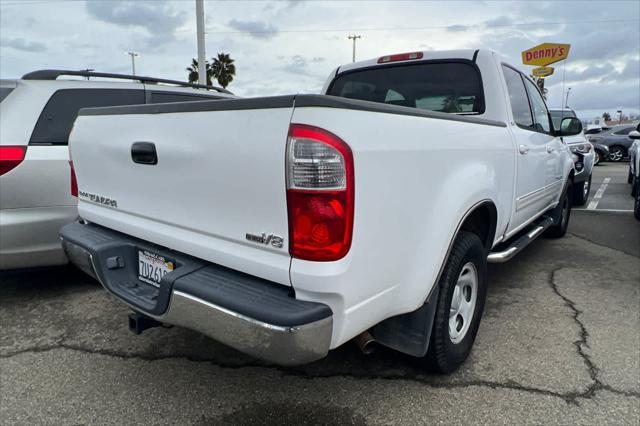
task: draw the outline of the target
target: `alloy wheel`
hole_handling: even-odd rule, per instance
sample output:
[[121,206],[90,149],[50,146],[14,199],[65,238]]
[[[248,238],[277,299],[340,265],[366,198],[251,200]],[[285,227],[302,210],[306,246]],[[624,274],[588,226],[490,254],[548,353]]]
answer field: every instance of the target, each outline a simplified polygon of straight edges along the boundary
[[621,161],[623,157],[623,153],[621,148],[617,147],[616,148],[612,148],[609,155],[609,159],[612,161],[616,162]]

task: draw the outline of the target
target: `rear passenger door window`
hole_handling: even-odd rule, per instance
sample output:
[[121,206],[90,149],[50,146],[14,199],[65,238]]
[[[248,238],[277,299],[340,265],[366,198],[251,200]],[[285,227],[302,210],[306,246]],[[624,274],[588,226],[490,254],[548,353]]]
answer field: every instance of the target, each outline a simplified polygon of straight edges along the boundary
[[503,71],[508,91],[512,111],[514,120],[517,125],[526,128],[533,128],[533,118],[526,90],[520,73],[507,66],[503,66]]
[[145,100],[144,90],[128,89],[63,89],[55,92],[49,100],[40,115],[30,138],[30,145],[67,145],[70,131],[79,109],[89,107],[99,107],[125,105],[144,104]]

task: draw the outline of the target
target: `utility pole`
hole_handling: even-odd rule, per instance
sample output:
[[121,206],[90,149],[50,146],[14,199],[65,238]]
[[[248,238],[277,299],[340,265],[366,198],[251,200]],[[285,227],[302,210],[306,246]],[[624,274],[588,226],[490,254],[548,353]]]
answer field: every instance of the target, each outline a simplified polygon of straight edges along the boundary
[[617,112],[619,115],[619,124],[621,124],[622,118],[622,110],[617,110]]
[[360,35],[350,35],[349,34],[348,39],[350,39],[353,41],[352,58],[352,62],[355,62],[356,54],[356,40],[362,38],[362,36]]
[[127,54],[131,56],[132,71],[132,75],[136,76],[135,63],[135,57],[139,57],[139,54],[136,52],[132,51],[128,51]]
[[571,88],[572,87],[568,87],[566,95],[565,106],[566,109],[568,106],[568,100]]
[[197,37],[198,65],[198,80],[199,84],[205,85],[207,84],[205,51],[204,18],[204,0],[195,0],[196,6],[196,15]]
[[[82,70],[88,73],[94,71],[94,69],[89,68],[85,68],[87,69]],[[87,82],[88,81],[90,80],[90,76],[87,75],[86,78]]]

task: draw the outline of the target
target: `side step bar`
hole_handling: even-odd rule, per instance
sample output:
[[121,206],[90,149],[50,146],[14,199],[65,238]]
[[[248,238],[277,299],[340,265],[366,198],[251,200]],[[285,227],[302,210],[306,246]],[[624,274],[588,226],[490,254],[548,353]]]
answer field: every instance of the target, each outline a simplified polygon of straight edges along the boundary
[[554,223],[553,219],[551,217],[545,216],[539,222],[534,225],[532,229],[509,244],[508,244],[504,250],[489,253],[487,260],[490,263],[504,263],[512,258],[527,246]]

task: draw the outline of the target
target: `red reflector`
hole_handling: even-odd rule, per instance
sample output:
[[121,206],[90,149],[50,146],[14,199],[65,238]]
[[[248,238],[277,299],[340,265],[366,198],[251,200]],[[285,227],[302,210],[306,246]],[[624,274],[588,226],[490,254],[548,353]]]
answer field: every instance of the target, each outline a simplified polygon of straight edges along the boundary
[[24,159],[26,152],[26,146],[0,146],[0,176],[5,174],[20,164]]
[[[340,163],[328,163],[328,165],[344,164],[345,185],[338,189],[323,189],[321,185],[314,189],[290,188],[294,183],[290,181],[287,196],[289,231],[289,250],[292,257],[314,261],[332,261],[339,260],[347,254],[351,245],[354,214],[354,169],[352,152],[348,145],[335,135],[317,127],[295,124],[291,124],[288,151],[292,148],[294,143],[305,143],[303,152],[296,153],[305,156],[305,160],[322,162],[329,155],[339,155],[344,160]],[[312,149],[310,142],[331,147],[330,151]],[[288,158],[288,168],[295,167],[294,163],[298,158],[295,153],[293,158]],[[300,179],[300,182],[308,183],[303,176],[295,174],[293,179]],[[342,174],[334,170],[335,176],[342,176]],[[318,155],[316,159],[306,157]]]
[[396,54],[380,57],[377,62],[378,64],[400,61],[410,60],[423,59],[423,52],[411,52],[409,53]]
[[69,161],[70,169],[71,192],[72,197],[73,196],[78,197],[78,187],[77,182],[73,161]]

